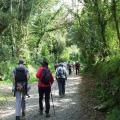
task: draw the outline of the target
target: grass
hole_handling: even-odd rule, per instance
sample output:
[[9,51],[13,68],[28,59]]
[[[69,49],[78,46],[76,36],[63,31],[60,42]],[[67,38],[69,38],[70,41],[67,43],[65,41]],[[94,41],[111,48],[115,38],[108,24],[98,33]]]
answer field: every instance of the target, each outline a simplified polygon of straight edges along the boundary
[[120,120],[120,106],[117,106],[113,108],[113,110],[107,113],[106,120]]
[[7,92],[1,91],[0,92],[0,108],[4,107],[8,102],[10,100],[14,100],[12,98],[13,96],[11,91],[5,91]]
[[3,80],[5,81],[0,81],[0,86],[8,85],[12,85],[12,81],[10,80]]

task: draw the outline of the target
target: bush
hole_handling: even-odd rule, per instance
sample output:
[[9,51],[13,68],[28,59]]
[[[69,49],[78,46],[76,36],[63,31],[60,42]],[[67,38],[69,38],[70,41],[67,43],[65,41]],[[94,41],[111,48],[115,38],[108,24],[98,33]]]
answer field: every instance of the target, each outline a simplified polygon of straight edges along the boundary
[[120,105],[120,96],[119,98],[120,94],[120,58],[118,57],[114,57],[110,59],[108,60],[110,61],[105,60],[107,61],[101,61],[96,64],[92,67],[91,68],[92,74],[95,76],[96,80],[95,78],[96,82],[95,80],[97,87],[95,88],[97,88],[95,92],[96,97],[103,103],[107,103],[106,106],[108,112],[109,110],[109,113],[107,113],[106,120],[120,120],[120,107],[116,106],[119,105]]
[[120,120],[120,107],[117,107],[113,108],[113,110],[111,112],[107,113],[106,120]]

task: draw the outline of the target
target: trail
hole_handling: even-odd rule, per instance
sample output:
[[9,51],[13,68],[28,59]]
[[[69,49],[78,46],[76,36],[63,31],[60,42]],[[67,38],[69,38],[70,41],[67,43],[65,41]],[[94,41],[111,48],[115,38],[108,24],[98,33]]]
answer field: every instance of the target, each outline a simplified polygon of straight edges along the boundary
[[[82,76],[77,76],[73,73],[72,75],[68,77],[68,79],[66,83],[66,93],[65,97],[61,98],[59,97],[58,93],[58,89],[57,82],[55,81],[52,87],[52,92],[55,109],[55,116],[54,113],[52,100],[51,103],[51,107],[50,111],[51,117],[46,119],[45,114],[41,116],[38,111],[38,97],[37,84],[32,85],[31,88],[30,95],[31,97],[26,99],[27,103],[26,104],[27,109],[26,112],[26,117],[21,119],[24,120],[60,120],[104,120],[104,116],[100,113],[96,111],[93,110],[94,105],[92,104],[91,103],[92,99],[91,101],[87,96],[86,98],[85,87],[83,84],[84,78],[80,77]],[[0,110],[0,120],[15,120],[15,99],[13,96],[12,99],[7,102]]]

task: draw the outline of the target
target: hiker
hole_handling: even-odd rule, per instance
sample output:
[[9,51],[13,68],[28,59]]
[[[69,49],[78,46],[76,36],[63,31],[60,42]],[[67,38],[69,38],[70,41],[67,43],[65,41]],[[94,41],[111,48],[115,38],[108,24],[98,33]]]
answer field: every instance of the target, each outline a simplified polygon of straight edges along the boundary
[[55,69],[55,71],[58,66],[58,64],[57,62],[54,66]]
[[59,95],[60,97],[64,97],[65,93],[65,83],[67,79],[67,71],[63,64],[61,62],[56,70],[56,79],[58,83]]
[[76,74],[77,76],[80,70],[80,63],[77,61],[75,64]]
[[15,69],[14,67],[13,74],[13,82],[14,88],[13,92],[14,90],[14,95],[16,98],[16,120],[20,120],[21,112],[21,108],[22,110],[22,116],[25,116],[25,111],[26,107],[25,102],[25,97],[28,93],[28,84],[29,76],[29,72],[25,66],[24,67],[24,62],[23,60],[19,60],[18,65]]
[[54,80],[54,79],[50,70],[48,67],[48,63],[47,60],[43,60],[42,67],[39,68],[37,72],[36,76],[38,79],[38,85],[39,99],[39,111],[42,116],[43,112],[43,97],[45,94],[45,109],[46,117],[50,117],[49,111],[50,109],[50,99],[51,85],[53,84]]
[[71,75],[72,71],[72,64],[71,66],[70,61],[67,66],[68,66],[69,75]]
[[73,62],[72,65],[72,69],[74,72],[75,68],[75,62]]

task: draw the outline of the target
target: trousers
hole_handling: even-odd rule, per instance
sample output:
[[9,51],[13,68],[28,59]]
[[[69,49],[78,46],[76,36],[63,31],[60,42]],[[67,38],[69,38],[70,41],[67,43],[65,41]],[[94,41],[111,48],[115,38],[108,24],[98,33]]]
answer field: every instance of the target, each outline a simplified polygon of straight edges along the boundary
[[57,80],[58,84],[59,93],[60,97],[61,95],[65,95],[65,80],[66,79],[62,78]]
[[39,96],[39,107],[40,111],[43,111],[43,97],[45,94],[45,113],[48,114],[50,109],[50,96],[51,88],[49,87],[45,88],[38,88]]
[[[17,91],[15,92],[16,102],[16,116],[21,116],[21,112],[25,112],[26,107],[25,96],[26,98],[26,93],[24,92]],[[27,91],[29,91],[31,88],[29,84],[27,87]],[[15,89],[15,88],[13,85],[12,91],[16,90]]]
[[17,90],[15,94],[16,100],[16,116],[21,116],[21,111],[24,112],[26,108],[25,101],[25,93],[23,93],[18,91]]

